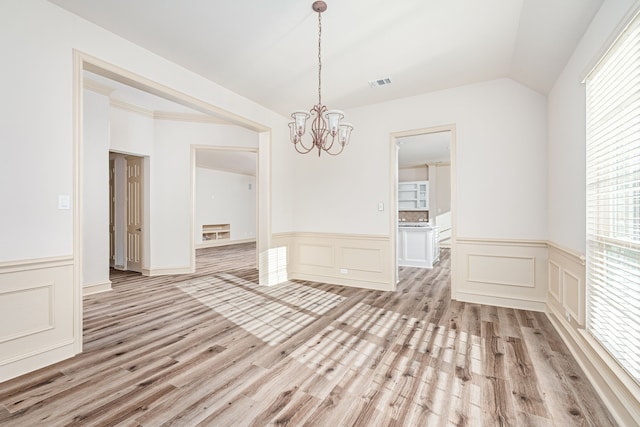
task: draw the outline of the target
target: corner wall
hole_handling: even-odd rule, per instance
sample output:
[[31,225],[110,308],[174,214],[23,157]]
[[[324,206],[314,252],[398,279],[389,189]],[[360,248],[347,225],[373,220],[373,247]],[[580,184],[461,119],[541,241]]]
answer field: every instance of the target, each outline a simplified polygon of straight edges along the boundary
[[547,314],[580,365],[619,424],[625,426],[637,426],[640,419],[640,386],[623,373],[618,365],[587,331],[587,289],[585,273],[586,234],[586,93],[582,81],[614,40],[630,12],[640,6],[640,2],[633,0],[606,0],[594,18],[556,82],[548,97],[548,210],[547,215],[549,239]]
[[[8,142],[0,159],[0,181],[21,184],[0,186],[0,198],[12,201],[11,209],[6,209],[0,222],[0,234],[8,244],[0,247],[0,324],[11,324],[16,327],[9,331],[0,354],[0,381],[4,380],[72,356],[82,349],[80,250],[74,237],[82,200],[71,200],[71,209],[58,209],[59,196],[71,196],[82,179],[74,165],[74,94],[78,88],[74,86],[74,49],[249,120],[271,131],[272,143],[280,154],[280,146],[288,143],[287,119],[206,79],[68,12],[45,0],[8,0],[0,2],[1,49],[6,64],[0,86],[4,101],[0,103],[0,140]],[[27,307],[39,307],[47,297],[42,290],[36,295],[28,291],[34,283],[53,283],[60,316],[50,340],[34,340],[34,347],[24,347],[17,336],[32,329],[31,317],[11,318],[12,295],[21,294]],[[285,153],[283,159],[274,164],[270,192],[274,202],[269,216],[280,230],[288,228],[292,204],[291,170]],[[166,249],[167,241],[159,239],[152,242]],[[43,276],[31,276],[37,269]],[[56,262],[49,270],[51,259]],[[167,254],[161,253],[159,260]]]

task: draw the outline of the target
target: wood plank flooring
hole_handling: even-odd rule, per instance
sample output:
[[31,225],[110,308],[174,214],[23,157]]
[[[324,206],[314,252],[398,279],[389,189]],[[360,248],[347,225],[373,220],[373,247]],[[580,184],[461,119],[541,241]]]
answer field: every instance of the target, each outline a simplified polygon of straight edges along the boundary
[[608,426],[616,425],[544,314],[450,301],[450,259],[445,250],[440,263],[432,270],[401,268],[398,292],[373,291],[299,281],[273,287],[258,287],[254,244],[199,250],[196,274],[150,278],[127,272],[113,272],[113,291],[84,298],[84,353],[58,364],[0,384],[0,426],[158,426],[162,425],[215,426]]

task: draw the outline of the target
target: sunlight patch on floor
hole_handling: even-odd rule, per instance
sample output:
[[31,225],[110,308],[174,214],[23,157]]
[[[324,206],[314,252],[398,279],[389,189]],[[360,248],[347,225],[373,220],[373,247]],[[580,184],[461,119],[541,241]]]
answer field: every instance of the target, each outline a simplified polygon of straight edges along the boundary
[[312,323],[320,316],[337,306],[345,298],[338,295],[299,284],[290,282],[273,287],[260,287],[254,283],[229,274],[218,275],[190,280],[177,285],[179,289],[187,293],[248,332],[272,346],[281,343]]

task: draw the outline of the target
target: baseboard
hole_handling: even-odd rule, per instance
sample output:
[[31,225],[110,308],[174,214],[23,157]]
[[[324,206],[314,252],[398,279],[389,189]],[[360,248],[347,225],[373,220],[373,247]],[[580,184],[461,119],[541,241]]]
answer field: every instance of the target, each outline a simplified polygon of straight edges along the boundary
[[73,340],[65,340],[65,341],[27,353],[11,359],[0,361],[0,383],[20,376],[44,367],[54,364],[58,362],[72,357],[76,354],[75,349],[75,344]]
[[605,350],[597,350],[599,344],[583,330],[577,330],[565,320],[553,305],[547,305],[547,316],[569,350],[584,372],[590,382],[616,421],[621,426],[637,426],[640,419],[640,402],[636,396],[640,396],[640,386],[624,372]]
[[109,279],[108,281],[100,283],[89,284],[83,285],[83,296],[86,296],[104,292],[111,291],[112,289],[111,285],[112,283]]
[[291,280],[297,280],[310,281],[329,284],[354,287],[373,290],[389,291],[389,285],[390,284],[363,280],[357,280],[346,278],[340,278],[340,281],[334,277],[291,272],[290,271],[288,279]]
[[151,277],[154,276],[172,275],[189,274],[194,273],[194,271],[191,267],[179,267],[177,268],[171,268],[149,269],[142,269],[142,275]]
[[539,301],[523,299],[512,297],[507,297],[496,295],[483,294],[458,291],[455,300],[463,302],[488,305],[533,311],[544,312],[546,307],[546,301],[538,300]]

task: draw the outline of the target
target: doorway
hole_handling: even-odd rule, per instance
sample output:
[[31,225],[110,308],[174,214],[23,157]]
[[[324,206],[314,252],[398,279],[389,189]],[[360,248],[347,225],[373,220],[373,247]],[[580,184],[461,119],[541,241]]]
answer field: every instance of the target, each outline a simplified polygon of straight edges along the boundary
[[452,296],[454,295],[455,253],[455,125],[401,132],[392,134],[392,166],[393,170],[392,201],[395,211],[392,222],[393,260],[396,282],[398,278],[398,270],[401,265],[430,268],[438,261],[438,255],[441,248],[451,249],[452,277]]
[[[110,246],[109,239],[108,172],[107,172],[109,145],[106,132],[101,132],[100,145],[95,144],[94,138],[87,138],[84,113],[86,87],[93,84],[85,80],[84,73],[89,72],[180,105],[217,120],[257,133],[258,161],[260,168],[257,178],[259,187],[266,189],[258,199],[258,217],[260,223],[258,241],[258,254],[268,251],[270,243],[270,198],[268,192],[270,185],[270,161],[271,129],[244,117],[229,112],[213,105],[167,87],[74,49],[74,174],[76,178],[74,182],[73,199],[77,201],[73,219],[74,237],[73,245],[74,261],[73,337],[82,337],[83,302],[82,297],[88,273],[95,270],[86,268],[84,264],[92,260],[95,253],[98,264],[104,268],[108,279]],[[87,180],[82,174],[83,170],[102,170],[104,177],[100,192],[91,193]],[[92,168],[81,153],[94,150],[101,158],[102,167]],[[109,102],[100,102],[103,122],[101,128],[108,130]],[[184,215],[176,223],[186,230],[193,230],[193,224],[189,215]],[[109,96],[111,92],[109,88],[99,84],[91,87],[91,92]],[[98,230],[101,234],[100,242],[86,237],[84,230]],[[177,274],[176,269],[169,268],[151,272],[148,274]],[[83,339],[74,339],[73,346],[76,353],[82,352]],[[90,206],[100,208],[101,215],[88,215],[85,211]],[[102,202],[99,206],[85,194],[97,194]],[[195,267],[195,253],[187,251],[187,262],[180,265],[188,265],[190,257]],[[149,157],[145,157],[144,173],[151,173]],[[142,252],[142,260],[146,263],[151,263],[149,252]],[[100,223],[93,228],[89,220],[100,218]],[[136,108],[136,112],[149,116],[149,110]],[[150,242],[150,232],[142,234],[143,241]],[[112,283],[108,282],[101,291],[109,289]],[[96,251],[93,246],[103,248],[104,252]],[[145,197],[150,197],[150,191],[145,191]],[[150,207],[151,203],[145,203],[145,209]],[[257,269],[262,273],[260,262]],[[183,187],[188,192],[188,184]],[[137,135],[132,135],[134,141]],[[182,205],[189,206],[188,202]],[[161,248],[167,247],[159,244]]]
[[[260,195],[258,175],[258,162],[259,152],[257,148],[220,146],[192,146],[192,160],[194,231],[194,252],[200,249],[246,243],[256,243],[259,235],[258,207]],[[258,251],[255,250],[255,266],[258,267]]]
[[145,237],[146,233],[145,226],[145,161],[144,157],[113,152],[109,152],[109,240],[109,264],[111,268],[138,272],[143,273],[146,252]]

